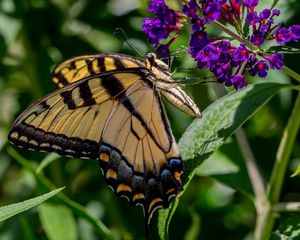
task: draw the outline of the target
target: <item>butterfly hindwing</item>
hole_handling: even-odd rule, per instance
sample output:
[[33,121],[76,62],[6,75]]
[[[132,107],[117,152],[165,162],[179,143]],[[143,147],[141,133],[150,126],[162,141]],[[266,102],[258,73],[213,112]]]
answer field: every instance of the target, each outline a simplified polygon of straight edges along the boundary
[[110,116],[106,124],[102,134],[100,153],[100,162],[107,180],[117,194],[125,196],[129,198],[133,204],[141,204],[145,207],[146,215],[148,221],[157,207],[163,206],[167,206],[171,198],[177,195],[181,188],[181,183],[179,177],[182,170],[182,163],[177,145],[172,134],[160,100],[159,94],[145,78],[144,81],[140,81],[131,86],[126,92]]

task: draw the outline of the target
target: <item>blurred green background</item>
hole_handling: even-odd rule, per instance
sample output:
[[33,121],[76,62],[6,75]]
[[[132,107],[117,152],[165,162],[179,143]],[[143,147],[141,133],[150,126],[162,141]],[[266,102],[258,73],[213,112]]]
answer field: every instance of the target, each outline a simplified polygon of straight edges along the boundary
[[[37,168],[44,158],[56,159],[43,169],[43,174],[58,187],[66,186],[64,192],[68,197],[82,205],[91,213],[98,218],[120,239],[144,239],[144,223],[142,209],[138,207],[132,208],[125,199],[117,198],[104,182],[97,161],[59,157],[55,154],[37,153],[22,149],[18,149],[7,142],[7,134],[11,125],[20,112],[35,100],[54,90],[50,78],[53,67],[60,62],[74,56],[104,52],[118,52],[138,56],[128,45],[123,36],[116,28],[122,28],[135,48],[144,54],[148,51],[153,51],[141,29],[143,17],[149,16],[146,9],[149,2],[140,0],[61,0],[0,0],[0,206],[28,199],[46,191],[30,173],[11,154],[12,148]],[[255,222],[255,209],[253,205],[253,193],[240,151],[233,137],[215,154],[203,164],[198,173],[181,200],[170,227],[170,239],[252,239],[252,233]],[[293,92],[285,91],[273,98],[270,103],[251,119],[244,126],[262,174],[268,180],[274,162],[276,150],[293,103],[294,97]],[[42,207],[38,207],[12,218],[0,224],[0,239],[55,239],[46,229]],[[64,222],[64,217],[72,219],[75,231],[64,239],[100,239],[95,229],[55,197],[49,201],[48,208],[62,209],[53,221]],[[300,144],[299,137],[294,148],[281,199],[287,201],[300,201],[300,177],[289,178],[300,162]],[[202,110],[217,98],[216,92],[222,87],[217,84],[201,84],[186,88]],[[175,136],[178,140],[192,119],[166,103],[166,108]],[[287,21],[287,25],[299,23],[300,9],[300,1],[282,1],[278,6],[282,11],[281,19]],[[187,54],[180,54],[171,69],[195,67],[194,63]],[[265,80],[254,79],[250,81],[273,81],[292,82],[281,72],[271,72]],[[299,73],[300,65],[299,56],[286,56],[285,64]],[[201,77],[210,75],[201,71],[185,71],[177,75]],[[182,44],[187,47],[188,35],[184,32],[181,40],[177,44],[177,48]],[[292,216],[286,213],[277,222],[277,226]],[[155,233],[157,219],[155,214],[151,227]]]

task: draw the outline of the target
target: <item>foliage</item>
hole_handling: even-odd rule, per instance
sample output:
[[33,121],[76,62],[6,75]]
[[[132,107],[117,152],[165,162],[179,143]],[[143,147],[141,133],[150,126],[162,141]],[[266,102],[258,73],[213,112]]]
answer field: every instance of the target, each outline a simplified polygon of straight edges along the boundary
[[30,199],[20,203],[8,205],[9,206],[4,206],[0,208],[0,220],[1,222],[13,216],[29,209],[45,201],[49,198],[53,196],[63,189],[64,188],[59,188],[61,189],[54,190],[48,193],[38,197]]
[[[125,34],[115,28],[122,28],[135,48],[144,54],[153,50],[141,28],[144,16],[150,16],[146,10],[149,2],[140,0],[72,1],[50,1],[38,0],[26,1],[8,0],[0,2],[0,110],[0,202],[2,206],[22,201],[63,186],[66,190],[57,194],[45,204],[3,221],[0,226],[0,239],[58,239],[68,235],[68,239],[143,239],[145,235],[143,216],[141,209],[131,207],[126,200],[115,197],[103,180],[96,161],[60,157],[54,154],[38,153],[13,147],[6,140],[9,129],[17,115],[35,100],[54,90],[50,81],[51,71],[56,64],[65,59],[78,55],[102,52],[120,52],[132,55],[138,54],[127,44]],[[300,179],[298,175],[290,177],[297,169],[300,157],[298,132],[300,116],[299,75],[291,70],[298,67],[297,55],[285,55],[285,66],[282,71],[269,71],[267,79],[248,78],[249,88],[226,94],[222,85],[215,83],[201,84],[185,87],[200,108],[204,110],[202,119],[193,120],[166,103],[165,105],[174,134],[179,143],[185,163],[184,191],[171,205],[169,209],[160,210],[152,220],[150,238],[175,239],[252,239],[254,234],[264,240],[273,232],[272,239],[285,239],[290,236],[299,238],[299,189]],[[210,76],[201,70],[179,71],[195,67],[192,59],[186,54],[175,56],[172,70],[177,69],[176,78],[188,77],[197,79]],[[289,20],[287,24],[297,24],[300,8],[296,1],[283,1],[276,6],[283,9],[281,17]],[[171,50],[176,52],[177,48],[188,44],[188,33],[182,32],[180,41],[173,42]],[[287,46],[284,51],[297,53],[300,46],[294,43]],[[219,34],[216,29],[209,29],[210,33]],[[279,49],[269,48],[272,53]],[[177,1],[168,1],[175,6]],[[286,202],[294,202],[291,206]],[[243,124],[243,129],[237,130]]]

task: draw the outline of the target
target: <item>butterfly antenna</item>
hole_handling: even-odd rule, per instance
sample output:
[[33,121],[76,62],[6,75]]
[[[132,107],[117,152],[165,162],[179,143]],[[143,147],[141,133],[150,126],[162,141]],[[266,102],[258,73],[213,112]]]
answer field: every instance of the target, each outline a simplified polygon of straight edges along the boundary
[[[173,81],[179,84],[182,84],[184,86],[191,86],[200,84],[211,83],[217,83],[219,82],[215,80],[207,81],[205,81],[212,78],[216,78],[214,76],[210,76],[210,77],[201,78],[191,77],[187,77],[179,79],[176,79]],[[184,81],[189,81],[192,80],[202,80],[197,82],[191,83],[184,83]]]
[[127,35],[123,29],[121,28],[116,28],[116,32],[112,33],[115,35],[119,34],[122,38],[127,44],[131,49],[139,55],[143,57],[144,57],[144,55],[136,49],[130,41]]
[[180,71],[194,71],[198,69],[199,68],[195,67],[193,68],[178,68],[175,70]]

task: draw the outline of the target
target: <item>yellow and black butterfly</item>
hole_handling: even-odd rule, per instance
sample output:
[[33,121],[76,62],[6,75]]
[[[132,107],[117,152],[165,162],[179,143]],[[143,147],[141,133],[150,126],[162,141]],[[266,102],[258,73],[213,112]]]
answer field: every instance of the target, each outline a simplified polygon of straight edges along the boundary
[[182,187],[180,178],[183,168],[181,157],[165,114],[161,99],[161,94],[182,111],[195,117],[201,117],[199,109],[184,91],[174,81],[167,65],[156,58],[154,54],[148,53],[144,61],[130,56],[119,54],[103,54],[75,57],[60,64],[53,71],[52,80],[58,89],[28,107],[15,121],[8,137],[10,141],[18,146],[39,151],[56,152],[62,155],[83,158],[99,159],[100,164],[107,182],[118,196],[126,196],[133,205],[141,204],[145,210],[145,216],[148,224],[154,211],[159,207],[167,207],[171,199],[179,193]]

